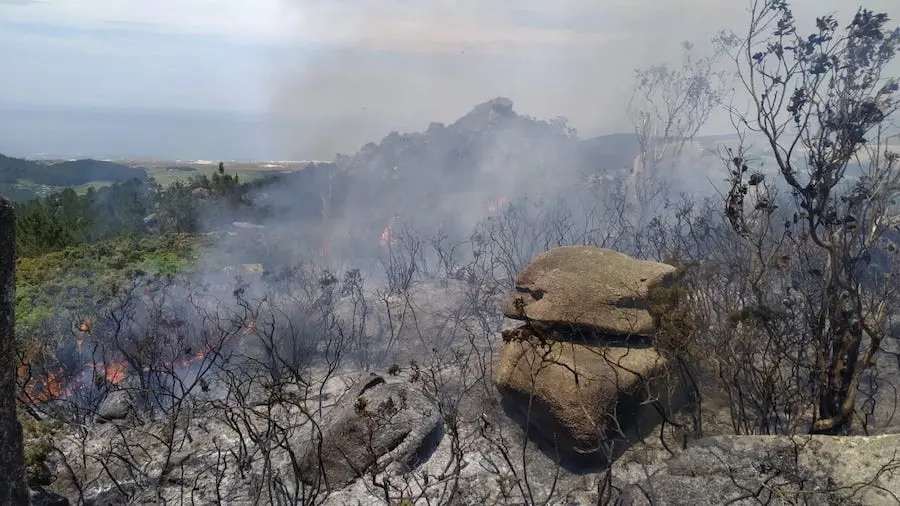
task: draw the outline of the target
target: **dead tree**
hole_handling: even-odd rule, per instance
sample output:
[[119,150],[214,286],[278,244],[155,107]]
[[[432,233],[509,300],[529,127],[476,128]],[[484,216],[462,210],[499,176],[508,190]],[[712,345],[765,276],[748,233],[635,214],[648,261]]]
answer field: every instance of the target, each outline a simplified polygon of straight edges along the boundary
[[666,158],[675,159],[680,156],[685,146],[690,143],[724,98],[727,74],[715,68],[721,54],[722,46],[716,44],[716,51],[708,57],[695,58],[694,47],[690,42],[683,42],[683,58],[680,67],[671,68],[663,64],[635,70],[635,88],[627,110],[639,144],[640,155],[634,168],[635,176],[641,175],[650,179],[657,175],[660,163]]
[[[897,227],[900,223],[895,200],[900,190],[898,155],[889,151],[891,121],[897,109],[898,80],[884,76],[900,44],[900,30],[887,28],[888,16],[861,8],[843,29],[832,15],[817,18],[812,33],[801,33],[787,0],[758,0],[753,2],[747,34],[729,37],[736,44],[730,53],[737,67],[739,80],[751,106],[749,113],[733,112],[733,121],[739,132],[761,137],[763,165],[757,171],[743,145],[727,154],[731,182],[724,213],[735,231],[746,240],[751,252],[747,275],[758,282],[735,315],[734,324],[767,328],[774,326],[792,327],[785,343],[796,351],[793,372],[808,375],[803,383],[796,377],[810,404],[810,430],[814,433],[838,433],[847,431],[857,406],[857,393],[863,377],[890,336],[887,327],[897,302],[894,275]],[[794,276],[783,290],[772,291],[773,280]],[[774,199],[779,190],[790,195],[779,203]]]

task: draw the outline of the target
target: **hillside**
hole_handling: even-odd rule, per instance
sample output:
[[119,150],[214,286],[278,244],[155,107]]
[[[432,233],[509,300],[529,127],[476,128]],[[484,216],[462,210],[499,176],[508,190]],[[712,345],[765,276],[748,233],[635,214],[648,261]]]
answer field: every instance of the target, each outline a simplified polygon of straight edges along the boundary
[[391,132],[378,142],[367,143],[355,154],[337,156],[333,162],[309,164],[306,169],[279,177],[278,183],[266,189],[268,201],[278,207],[282,215],[346,217],[356,223],[371,222],[379,234],[389,216],[401,214],[419,216],[423,221],[438,222],[451,215],[479,218],[487,202],[501,197],[510,200],[521,196],[567,192],[584,182],[587,174],[630,167],[638,151],[637,142],[630,133],[580,140],[563,120],[545,121],[517,113],[511,99],[499,97],[477,105],[451,124],[433,123],[423,131],[407,133]]
[[111,162],[88,159],[47,163],[11,157],[0,154],[0,193],[15,201],[29,200],[54,189],[77,186],[92,183],[105,183],[135,179],[146,179],[147,173],[144,169]]

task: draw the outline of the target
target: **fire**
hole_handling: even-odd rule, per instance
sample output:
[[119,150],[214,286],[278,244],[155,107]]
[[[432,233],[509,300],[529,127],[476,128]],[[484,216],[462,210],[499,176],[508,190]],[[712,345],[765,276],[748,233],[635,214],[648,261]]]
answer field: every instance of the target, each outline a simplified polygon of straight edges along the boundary
[[380,241],[381,247],[387,247],[390,245],[396,245],[397,243],[396,239],[392,237],[392,229],[397,217],[392,217],[388,222],[386,226],[381,235]]
[[90,331],[90,322],[86,317],[82,322],[79,328],[79,330],[82,334],[86,333]]
[[509,204],[509,200],[503,197],[499,197],[488,202],[487,207],[488,212],[493,213],[500,212],[504,210]]
[[188,359],[182,360],[182,366],[186,368],[190,367],[194,362],[200,362],[204,360],[206,356],[206,352],[202,350],[196,353],[192,358]]
[[319,250],[319,254],[320,258],[326,258],[329,256],[331,248],[331,237],[326,237],[323,241],[321,246]]
[[114,385],[121,383],[125,379],[127,371],[127,367],[125,364],[117,362],[110,362],[109,364],[105,365],[101,363],[95,364],[94,368],[99,374],[103,375],[107,382]]
[[28,398],[34,402],[47,402],[64,397],[67,393],[65,388],[64,371],[61,369],[57,372],[48,371],[43,378],[30,377],[30,367],[24,364],[17,367],[17,373],[20,378],[27,380],[23,388]]

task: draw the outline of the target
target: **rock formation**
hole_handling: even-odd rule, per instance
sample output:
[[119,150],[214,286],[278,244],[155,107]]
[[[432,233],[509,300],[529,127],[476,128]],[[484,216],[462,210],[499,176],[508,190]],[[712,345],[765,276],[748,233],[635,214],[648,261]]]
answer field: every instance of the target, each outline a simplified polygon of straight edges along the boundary
[[589,334],[624,336],[631,335],[650,335],[654,330],[653,319],[648,310],[647,298],[649,288],[674,276],[675,268],[669,265],[650,261],[635,260],[627,255],[606,249],[586,246],[568,246],[556,248],[538,256],[516,278],[515,292],[508,299],[503,313],[509,318],[532,321],[539,325],[531,325],[536,329],[540,327],[559,328],[568,333],[577,330]]
[[[900,436],[891,434],[871,437],[796,436],[721,436],[702,439],[646,476],[624,487],[618,505],[693,505],[700,506],[726,504],[803,504],[896,505],[900,496],[900,459]],[[617,469],[613,472],[621,477],[630,474],[628,469]],[[648,470],[642,469],[632,474],[644,474]]]
[[373,373],[361,378],[349,391],[340,398],[331,417],[321,425],[321,437],[314,437],[301,452],[300,476],[306,483],[317,484],[322,480],[329,489],[339,489],[362,477],[375,465],[381,470],[398,465],[401,471],[413,468],[425,460],[439,443],[443,432],[443,420],[437,406],[423,394],[404,382],[387,382],[384,377]]
[[654,330],[654,320],[648,309],[648,293],[653,286],[671,279],[676,270],[671,266],[655,262],[641,261],[610,250],[584,246],[556,248],[540,255],[516,277],[516,291],[507,301],[505,315],[526,322],[523,326],[505,332],[494,373],[494,381],[516,418],[528,421],[531,431],[549,440],[562,457],[594,455],[609,458],[610,447],[604,447],[612,432],[619,435],[635,422],[639,408],[645,400],[665,397],[667,361],[646,339]]
[[30,501],[30,493],[26,483],[22,426],[17,418],[15,393],[16,383],[16,372],[14,347],[15,325],[15,215],[11,202],[0,196],[0,504],[27,505]]

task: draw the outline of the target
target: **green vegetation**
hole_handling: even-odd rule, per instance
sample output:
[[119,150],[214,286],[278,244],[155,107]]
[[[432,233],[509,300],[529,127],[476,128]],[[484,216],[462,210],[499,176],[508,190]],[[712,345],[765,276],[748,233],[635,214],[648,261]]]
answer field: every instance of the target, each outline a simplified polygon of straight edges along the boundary
[[10,157],[0,154],[0,183],[13,184],[18,183],[22,180],[30,181],[35,184],[62,187],[81,185],[97,181],[124,181],[132,179],[146,179],[147,175],[146,170],[116,163],[89,159],[46,164],[34,161]]
[[262,183],[242,184],[236,175],[215,173],[210,176],[197,175],[164,187],[151,180],[133,179],[98,189],[88,188],[81,194],[71,187],[42,198],[16,204],[17,290],[16,294],[17,334],[25,343],[40,335],[57,335],[68,332],[90,313],[100,307],[115,288],[137,277],[150,279],[188,272],[197,267],[198,254],[213,239],[199,233],[222,224],[215,221],[232,219],[236,212],[253,212],[252,206],[243,200],[248,190]]
[[94,306],[97,300],[135,275],[166,276],[195,269],[203,246],[210,244],[208,237],[183,234],[160,234],[141,238],[119,238],[92,244],[81,244],[37,257],[22,257],[17,262],[17,290],[16,295],[17,335],[27,338],[40,330],[42,326],[53,320],[68,322],[73,326],[84,317],[83,311]]
[[[167,187],[177,182],[186,183],[194,178],[205,176],[204,172],[194,167],[188,166],[170,166],[168,167],[152,167],[146,169],[147,174],[162,187]],[[257,181],[271,176],[273,172],[255,169],[245,168],[229,168],[227,172],[245,182]]]
[[51,420],[45,420],[39,421],[31,417],[19,415],[22,424],[24,439],[24,452],[26,472],[30,481],[43,485],[47,485],[52,482],[53,478],[48,465],[48,459],[54,450],[53,439],[59,428],[59,424]]
[[[97,242],[122,237],[140,237],[157,232],[192,233],[201,231],[200,215],[204,209],[211,211],[213,206],[235,210],[245,209],[250,206],[243,202],[243,197],[252,186],[241,184],[238,176],[214,174],[210,177],[202,175],[164,187],[151,180],[147,181],[135,179],[116,183],[100,189],[88,188],[81,194],[71,188],[37,199],[17,204],[17,225],[16,248],[19,257],[34,257],[80,244]],[[209,212],[213,216],[219,213]]]
[[46,197],[17,205],[17,228],[16,245],[18,255],[28,257],[55,251],[78,244],[94,242],[121,236],[133,236],[141,234],[144,218],[151,212],[153,201],[152,187],[139,180],[133,180],[122,183],[115,183],[111,187],[98,190],[90,188],[82,195],[70,188]]

